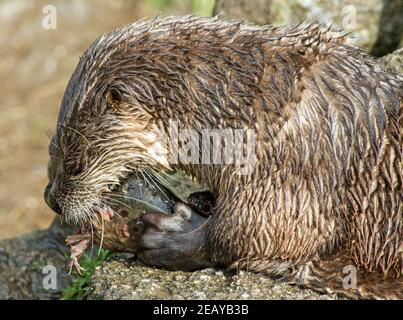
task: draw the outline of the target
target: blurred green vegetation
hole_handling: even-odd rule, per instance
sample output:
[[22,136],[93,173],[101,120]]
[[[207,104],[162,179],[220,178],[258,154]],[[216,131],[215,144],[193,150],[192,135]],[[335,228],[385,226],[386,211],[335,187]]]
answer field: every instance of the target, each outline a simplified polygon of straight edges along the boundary
[[148,0],[149,5],[152,7],[156,9],[163,10],[169,7],[172,7],[172,3],[175,1],[169,0]]
[[73,280],[72,284],[63,291],[62,296],[62,300],[81,300],[85,299],[88,294],[88,286],[97,267],[104,261],[115,254],[105,249],[101,249],[100,253],[94,256],[86,254],[80,258],[79,262],[83,270],[82,269],[83,276],[78,275],[77,271],[73,268],[72,274]]
[[162,11],[174,8],[178,6],[187,6],[194,13],[203,16],[212,16],[215,3],[215,0],[147,0],[149,5],[153,8]]
[[203,16],[212,16],[215,3],[215,0],[192,0],[192,11],[197,14]]

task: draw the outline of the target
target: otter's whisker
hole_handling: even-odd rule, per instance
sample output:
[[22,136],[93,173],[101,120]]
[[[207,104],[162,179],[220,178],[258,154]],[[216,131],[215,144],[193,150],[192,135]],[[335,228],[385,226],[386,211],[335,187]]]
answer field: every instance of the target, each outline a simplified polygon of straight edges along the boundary
[[93,226],[94,225],[90,224],[91,232],[91,249],[90,253],[91,257],[93,255],[94,241],[94,231]]
[[[140,196],[143,197],[143,193],[141,185],[139,189],[140,189]],[[139,176],[137,171],[135,173],[138,181],[139,180],[140,180]]]
[[176,179],[173,175],[168,175],[166,172],[162,171],[158,172],[154,170],[153,169],[154,173],[161,175],[166,175],[164,176],[168,177],[173,180],[179,182],[181,182],[181,179],[180,181],[177,177]]
[[[158,174],[158,173],[154,171],[155,179],[157,179],[160,183],[162,185],[165,187],[173,193],[175,193],[175,189],[173,185],[169,183],[166,179],[159,175]],[[169,199],[167,200],[171,201],[173,200]]]
[[163,185],[169,189],[173,189],[173,185],[161,175],[156,171],[152,169],[150,173]]
[[143,178],[144,182],[145,180],[146,185],[153,186],[151,183],[150,185],[150,183],[146,177],[143,173],[143,171],[138,172],[140,173]]
[[101,235],[100,246],[98,252],[98,257],[101,253],[102,247],[103,246],[104,236],[105,228],[104,224],[104,220],[101,214],[102,227],[101,228]]
[[129,205],[123,202],[113,198],[110,197],[113,196],[120,196],[116,194],[111,194],[108,196],[104,196],[105,198],[105,200],[115,201],[115,202],[124,206],[128,208],[129,210],[131,207]]
[[[93,216],[97,216],[96,213],[95,211],[94,213],[94,208],[90,207],[92,206],[86,205],[86,209],[84,206],[83,211],[83,212],[86,217],[86,220],[91,221],[93,217]],[[89,198],[91,199],[95,202],[96,200],[97,199]]]
[[162,213],[166,213],[158,207],[148,202],[137,198],[124,195],[114,195],[116,196],[124,198],[133,200],[146,205],[147,206],[154,209],[155,210]]
[[150,173],[147,172],[149,171],[144,171],[145,174],[148,175],[151,180],[154,181],[154,185],[165,197],[165,198],[169,200],[170,199],[167,195],[159,186],[158,182],[156,181],[155,180]]

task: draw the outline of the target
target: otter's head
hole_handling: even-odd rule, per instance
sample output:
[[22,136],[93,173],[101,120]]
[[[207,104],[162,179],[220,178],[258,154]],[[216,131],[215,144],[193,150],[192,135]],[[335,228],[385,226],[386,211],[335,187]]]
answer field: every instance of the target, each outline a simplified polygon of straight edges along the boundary
[[50,207],[70,222],[82,225],[93,220],[98,212],[119,199],[113,201],[112,194],[124,180],[144,169],[156,169],[169,168],[165,150],[165,142],[156,122],[136,94],[136,87],[124,82],[131,77],[124,73],[128,71],[127,61],[122,62],[131,52],[121,35],[120,30],[96,41],[82,57],[67,87],[60,110],[56,131],[52,138],[49,148],[49,183],[45,191],[45,200]]

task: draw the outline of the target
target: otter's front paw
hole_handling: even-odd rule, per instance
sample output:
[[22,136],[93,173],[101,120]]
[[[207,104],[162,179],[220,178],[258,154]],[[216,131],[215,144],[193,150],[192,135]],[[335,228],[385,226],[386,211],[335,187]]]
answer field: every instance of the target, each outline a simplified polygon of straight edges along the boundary
[[137,238],[137,255],[140,261],[146,264],[163,267],[173,270],[193,270],[213,266],[206,260],[206,253],[203,247],[205,234],[203,226],[207,219],[201,216],[187,206],[182,203],[178,203],[175,208],[175,213],[171,215],[156,213],[146,213],[140,218],[145,227],[143,233]]

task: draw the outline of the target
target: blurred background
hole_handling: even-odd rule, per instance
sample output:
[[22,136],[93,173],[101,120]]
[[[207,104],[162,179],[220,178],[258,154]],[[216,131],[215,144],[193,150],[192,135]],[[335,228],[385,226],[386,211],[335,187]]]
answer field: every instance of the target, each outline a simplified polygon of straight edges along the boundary
[[47,147],[50,135],[54,130],[58,111],[65,88],[82,52],[100,35],[143,17],[151,17],[158,15],[193,13],[206,16],[222,13],[223,18],[244,18],[260,24],[295,24],[301,21],[321,21],[352,33],[354,43],[376,56],[382,56],[402,46],[403,0],[175,0],[56,0],[52,1],[30,0],[0,0],[0,239],[8,238],[35,230],[46,228],[55,216],[44,203],[42,194],[47,182]]

